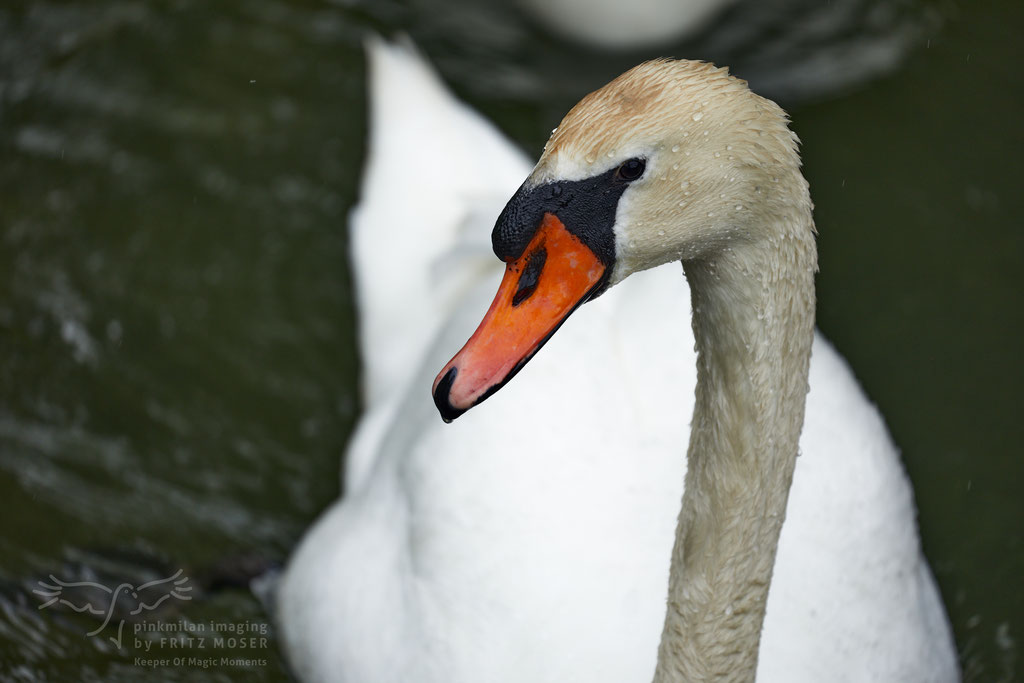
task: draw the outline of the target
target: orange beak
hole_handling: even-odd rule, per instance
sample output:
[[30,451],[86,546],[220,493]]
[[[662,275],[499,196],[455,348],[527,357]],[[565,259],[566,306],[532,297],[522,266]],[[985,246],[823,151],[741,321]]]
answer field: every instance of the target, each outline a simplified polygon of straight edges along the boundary
[[545,213],[539,228],[520,258],[507,264],[505,274],[492,304],[477,329],[465,345],[439,373],[432,388],[435,403],[446,423],[451,421],[498,390],[520,370],[574,310],[588,299],[602,281],[606,268],[592,251],[566,229],[563,223],[553,213]]

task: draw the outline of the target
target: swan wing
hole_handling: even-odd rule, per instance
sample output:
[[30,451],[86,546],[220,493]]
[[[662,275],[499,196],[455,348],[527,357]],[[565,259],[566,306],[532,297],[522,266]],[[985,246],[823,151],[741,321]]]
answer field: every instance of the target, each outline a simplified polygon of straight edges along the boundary
[[423,349],[458,296],[460,280],[480,266],[498,267],[489,246],[489,226],[481,231],[481,223],[491,223],[532,165],[494,126],[452,96],[439,77],[408,42],[390,44],[372,37],[366,44],[369,68],[370,136],[359,205],[353,210],[350,221],[352,267],[360,319],[360,346],[364,367],[364,401],[368,407],[398,390],[420,360]]

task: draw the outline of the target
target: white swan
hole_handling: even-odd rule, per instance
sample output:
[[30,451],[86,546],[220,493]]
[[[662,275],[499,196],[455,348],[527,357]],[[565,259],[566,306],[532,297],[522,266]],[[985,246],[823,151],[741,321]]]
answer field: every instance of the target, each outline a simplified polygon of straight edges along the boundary
[[736,2],[736,0],[637,0],[627,3],[616,0],[519,0],[520,4],[542,22],[562,34],[598,47],[614,49],[638,48],[649,44],[660,43],[690,35],[701,29],[713,18]]
[[[436,370],[472,330],[502,274],[487,239],[494,218],[529,170],[529,164],[485,122],[452,99],[411,50],[371,44],[371,144],[361,207],[353,218],[353,257],[360,306],[367,410],[349,452],[346,495],[319,518],[291,559],[276,596],[282,643],[297,674],[304,680],[373,681],[627,681],[651,679],[665,616],[665,595],[682,485],[683,451],[696,381],[687,289],[676,269],[664,268],[637,274],[579,310],[511,384],[451,425],[442,425],[426,391]],[[786,518],[778,546],[757,666],[759,681],[951,681],[959,678],[951,636],[931,575],[919,551],[910,488],[880,419],[830,345],[815,337],[809,398]],[[696,177],[690,201],[707,214],[732,187],[722,172],[712,192]],[[596,171],[616,167],[625,148],[593,159]],[[698,137],[718,121],[709,112],[687,132]],[[713,163],[731,163],[726,143]],[[539,166],[553,178],[570,168]],[[669,173],[652,164],[647,173]]]

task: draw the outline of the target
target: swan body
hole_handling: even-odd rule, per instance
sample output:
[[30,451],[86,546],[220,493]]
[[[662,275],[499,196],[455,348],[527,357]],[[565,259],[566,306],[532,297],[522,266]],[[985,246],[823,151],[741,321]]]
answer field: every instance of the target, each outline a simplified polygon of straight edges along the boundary
[[520,4],[542,22],[558,32],[585,43],[604,48],[617,49],[638,48],[648,44],[661,43],[694,33],[702,28],[718,13],[732,5],[737,0],[641,0],[625,3],[608,0],[520,0]]
[[[289,562],[276,597],[282,643],[299,678],[314,681],[617,681],[650,679],[655,670],[683,479],[696,376],[688,290],[676,267],[635,273],[577,312],[512,383],[451,425],[441,424],[425,388],[449,355],[472,331],[502,273],[487,243],[490,226],[531,165],[482,120],[450,97],[412,50],[373,42],[371,48],[371,143],[361,207],[353,216],[352,238],[366,376],[366,412],[349,449],[345,495],[317,520]],[[758,681],[953,681],[959,679],[950,630],[918,540],[910,487],[882,421],[842,360],[820,335],[814,335],[800,448],[778,544],[756,665]],[[551,176],[575,171],[548,166]]]

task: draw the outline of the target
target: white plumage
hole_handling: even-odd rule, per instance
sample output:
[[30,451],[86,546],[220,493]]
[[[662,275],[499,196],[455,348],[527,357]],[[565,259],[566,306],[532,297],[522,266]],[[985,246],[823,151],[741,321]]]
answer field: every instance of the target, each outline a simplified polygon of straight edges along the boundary
[[[434,374],[474,329],[496,287],[503,266],[489,250],[489,231],[502,206],[530,170],[530,163],[483,119],[453,99],[413,50],[372,42],[370,54],[371,141],[361,205],[352,216],[353,265],[358,293],[367,411],[349,448],[345,496],[324,513],[294,552],[277,595],[282,641],[296,673],[304,680],[457,682],[650,680],[664,617],[669,562],[682,487],[695,375],[688,291],[676,265],[637,274],[579,310],[509,386],[450,426],[440,422],[429,393]],[[920,552],[911,489],[880,417],[829,343],[815,338],[804,430],[770,591],[758,666],[759,681],[954,681],[958,676],[951,635],[931,574]]]

